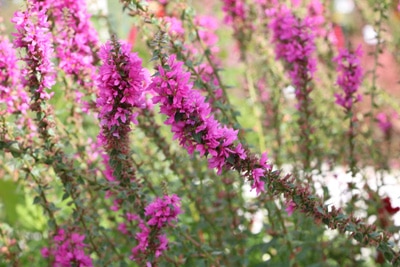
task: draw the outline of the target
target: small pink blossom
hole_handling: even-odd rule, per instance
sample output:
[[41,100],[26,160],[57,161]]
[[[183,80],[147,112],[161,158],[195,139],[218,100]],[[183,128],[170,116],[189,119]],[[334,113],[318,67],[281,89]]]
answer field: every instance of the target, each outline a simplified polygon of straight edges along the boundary
[[290,200],[286,207],[285,211],[287,212],[290,217],[293,213],[296,207],[296,204],[291,200]]
[[193,85],[190,81],[190,73],[182,69],[183,63],[176,60],[176,55],[171,55],[167,63],[169,67],[168,70],[161,66],[158,67],[159,75],[154,77],[150,87],[155,93],[152,102],[160,104],[160,112],[168,116],[164,124],[170,125],[174,134],[174,139],[178,139],[181,145],[191,154],[196,150],[202,155],[209,155],[209,168],[216,168],[219,174],[221,173],[223,168],[228,168],[232,165],[227,160],[233,160],[237,157],[245,157],[239,145],[235,147],[233,143],[237,138],[238,131],[226,127],[222,127],[218,121],[211,115],[211,108],[199,91],[192,89]]

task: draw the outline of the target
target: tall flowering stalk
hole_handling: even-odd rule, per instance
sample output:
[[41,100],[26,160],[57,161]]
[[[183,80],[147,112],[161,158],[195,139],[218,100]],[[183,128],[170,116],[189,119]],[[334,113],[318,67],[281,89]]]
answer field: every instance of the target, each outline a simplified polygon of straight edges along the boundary
[[[55,71],[51,58],[53,55],[52,41],[52,36],[50,32],[48,18],[46,14],[47,10],[45,8],[41,8],[35,1],[29,0],[27,4],[27,11],[17,11],[12,20],[17,30],[14,41],[14,46],[17,48],[24,48],[26,53],[22,59],[26,64],[23,75],[24,79],[23,84],[28,86],[33,96],[33,101],[37,103],[51,98],[51,94],[47,92],[55,83]],[[34,106],[34,110],[40,108]]]
[[[63,147],[58,141],[54,125],[53,112],[51,106],[46,103],[53,95],[47,91],[54,85],[56,77],[52,61],[53,54],[52,43],[53,38],[49,28],[50,26],[46,15],[48,11],[42,2],[32,0],[27,2],[27,10],[20,12],[16,12],[12,20],[15,24],[18,33],[15,34],[14,45],[25,50],[24,56],[22,59],[25,63],[22,82],[23,86],[29,87],[31,98],[30,110],[35,112],[39,135],[43,143],[40,149],[42,149],[44,154],[43,158],[35,156],[32,152],[32,157],[38,165],[45,164],[53,169],[55,173],[60,179],[64,188],[64,198],[70,197],[74,206],[74,214],[86,232],[92,248],[99,257],[100,254],[91,231],[84,218],[88,218],[91,214],[81,202],[81,191],[82,187],[77,183],[77,177],[80,177],[74,165],[74,161],[66,155],[64,151],[58,147]],[[31,168],[26,168],[26,172],[32,177],[37,185],[39,195],[35,203],[40,203],[49,215],[49,226],[51,230],[59,230],[54,213],[57,209],[55,205],[48,200],[45,193],[48,187],[45,181],[38,178],[31,172]],[[96,218],[91,217],[95,223]]]
[[[241,143],[233,144],[237,139],[237,135],[238,131],[221,125],[213,116],[209,105],[199,91],[193,89],[193,85],[190,81],[190,73],[183,69],[183,63],[176,60],[176,55],[171,55],[162,65],[158,66],[158,75],[154,77],[149,87],[157,94],[153,98],[154,103],[160,103],[160,112],[168,116],[164,124],[170,125],[174,135],[174,139],[178,139],[181,145],[192,155],[196,150],[202,158],[204,156],[209,157],[208,161],[209,167],[217,169],[217,173],[221,174],[223,169],[229,170],[247,158],[246,152]],[[252,181],[252,188],[256,189],[257,193],[264,191],[264,183],[261,179],[270,168],[266,161],[266,156],[264,155],[259,162],[254,158],[248,159],[249,164],[255,168],[241,166],[246,173],[245,177]],[[257,165],[261,167],[254,167]]]
[[103,63],[100,68],[99,79],[98,77],[99,95],[97,101],[101,130],[99,138],[110,158],[109,162],[114,171],[114,175],[118,180],[124,184],[128,184],[134,177],[134,168],[130,160],[129,141],[130,123],[137,123],[136,118],[138,113],[134,112],[134,108],[142,108],[145,106],[144,93],[148,83],[149,77],[148,72],[142,68],[141,60],[137,55],[130,52],[130,46],[127,44],[120,44],[114,37],[111,42],[107,42],[101,49],[99,54]]
[[362,76],[363,74],[360,59],[362,55],[361,45],[354,51],[350,51],[346,49],[341,49],[338,56],[332,60],[337,63],[337,69],[338,75],[336,83],[344,91],[340,93],[335,94],[337,104],[344,108],[346,114],[349,118],[348,140],[349,148],[349,164],[353,177],[356,173],[356,161],[354,153],[355,130],[355,116],[353,115],[355,103],[361,100],[361,95],[358,91],[362,81]]
[[283,5],[279,8],[267,11],[272,18],[269,26],[273,32],[272,41],[275,45],[276,58],[284,60],[287,65],[290,77],[295,88],[295,94],[298,102],[297,107],[299,111],[300,115],[298,122],[300,129],[300,149],[303,154],[303,166],[306,170],[310,170],[311,165],[312,141],[311,137],[313,130],[311,123],[312,107],[312,100],[310,96],[312,89],[311,82],[316,69],[317,62],[313,55],[316,49],[315,44],[315,34],[313,28],[314,20],[307,17],[304,19],[297,18],[286,6]]

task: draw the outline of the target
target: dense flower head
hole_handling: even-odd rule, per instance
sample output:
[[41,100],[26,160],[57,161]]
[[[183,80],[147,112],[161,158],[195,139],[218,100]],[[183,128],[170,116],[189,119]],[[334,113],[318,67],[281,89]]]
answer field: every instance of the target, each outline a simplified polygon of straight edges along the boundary
[[52,266],[57,267],[69,267],[74,266],[85,267],[89,267],[93,266],[91,256],[86,255],[84,249],[87,246],[84,242],[85,236],[78,233],[70,232],[70,233],[61,228],[56,234],[53,239],[54,244],[49,248],[46,247],[41,250],[41,253],[43,257],[47,258],[51,256],[54,260]]
[[3,36],[0,36],[0,104],[5,104],[7,113],[11,114],[19,112],[25,114],[29,107],[29,96],[23,89],[20,82],[21,78],[21,72],[18,66],[17,61],[16,52],[7,38]]
[[343,89],[343,93],[339,93],[335,94],[337,104],[343,107],[347,110],[351,110],[354,103],[361,100],[361,95],[357,92],[362,82],[362,78],[363,74],[360,59],[362,54],[361,45],[353,52],[346,49],[341,49],[338,56],[333,59],[337,64],[337,69],[338,75],[336,83]]
[[158,74],[154,77],[150,87],[156,94],[153,98],[153,103],[160,103],[160,111],[168,117],[164,123],[170,125],[174,134],[174,139],[178,139],[183,147],[191,154],[195,151],[199,152],[201,156],[210,156],[209,161],[209,168],[216,168],[220,174],[223,168],[229,169],[232,165],[228,162],[233,161],[237,158],[247,158],[241,144],[235,146],[234,143],[237,138],[238,131],[221,125],[211,114],[211,110],[209,104],[205,102],[205,97],[198,91],[193,89],[193,84],[190,80],[190,73],[183,69],[183,63],[176,60],[176,55],[171,55],[167,62],[167,66],[158,66]]
[[296,17],[286,6],[282,5],[279,8],[268,10],[268,15],[272,17],[271,21],[269,25],[273,33],[272,41],[275,45],[275,51],[277,59],[283,59],[289,66],[289,74],[296,89],[296,95],[298,94],[299,88],[303,86],[306,81],[311,78],[316,70],[316,60],[313,56],[314,51],[316,50],[315,41],[314,42],[315,36],[313,29],[313,21],[308,18],[302,19]]
[[[211,105],[215,99],[221,99],[223,95],[223,91],[220,87],[218,79],[214,70],[214,68],[219,68],[221,63],[217,56],[216,56],[219,51],[218,42],[218,37],[215,31],[218,27],[218,23],[217,19],[211,16],[199,15],[194,18],[194,22],[197,27],[198,36],[201,42],[201,43],[205,45],[209,51],[209,59],[205,59],[200,63],[195,65],[194,68],[200,76],[202,80],[210,85],[213,90],[213,94],[210,99]],[[203,50],[202,46],[201,44],[199,48],[199,44],[194,43],[192,44],[187,44],[185,47],[188,55],[191,56],[193,61],[202,60],[202,56],[197,59],[193,58],[193,55],[202,55],[199,51]],[[210,64],[209,60],[211,60],[213,62]]]
[[177,220],[177,216],[181,213],[180,204],[180,199],[176,194],[169,196],[167,195],[162,198],[157,198],[145,208],[145,216],[149,217],[147,224],[151,226],[155,226],[161,228],[168,224],[173,220]]
[[144,96],[144,92],[147,86],[149,79],[149,75],[147,71],[143,69],[141,60],[136,53],[131,53],[129,45],[125,43],[121,44],[108,42],[100,50],[100,57],[103,62],[101,66],[98,80],[99,94],[97,101],[97,106],[99,109],[99,114],[100,124],[103,129],[101,133],[103,137],[110,135],[117,138],[126,133],[126,127],[119,127],[123,125],[128,127],[131,121],[135,123],[137,114],[133,112],[132,108],[143,108],[145,103]]
[[14,46],[18,48],[24,48],[27,54],[22,58],[26,65],[24,76],[26,77],[24,84],[29,86],[35,93],[35,98],[48,99],[52,96],[45,91],[55,85],[55,71],[51,60],[53,53],[52,42],[51,44],[52,36],[49,30],[49,26],[48,19],[46,14],[47,10],[45,8],[41,8],[38,2],[29,0],[27,4],[27,10],[16,12],[12,20],[17,30],[14,41]]

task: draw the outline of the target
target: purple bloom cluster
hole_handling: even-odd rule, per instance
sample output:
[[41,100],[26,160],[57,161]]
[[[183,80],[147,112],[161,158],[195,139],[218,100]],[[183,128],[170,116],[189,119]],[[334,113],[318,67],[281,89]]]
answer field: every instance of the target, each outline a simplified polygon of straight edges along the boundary
[[99,45],[98,37],[96,32],[90,22],[90,16],[87,11],[86,5],[84,0],[46,0],[41,4],[50,11],[55,33],[54,38],[56,46],[56,54],[60,61],[59,65],[67,74],[75,76],[79,84],[90,90],[94,86],[93,82],[95,79],[95,72],[93,52]]
[[86,245],[84,242],[85,236],[77,233],[66,233],[64,229],[59,229],[57,233],[53,238],[54,242],[53,246],[49,248],[44,247],[41,251],[42,256],[46,258],[50,257],[50,256],[54,258],[53,267],[69,267],[74,266],[85,267],[89,267],[93,266],[91,258],[87,255],[85,253],[84,249]]
[[168,116],[164,124],[171,125],[174,138],[179,140],[181,145],[191,154],[196,150],[200,153],[200,156],[211,156],[208,160],[210,168],[216,168],[220,174],[223,168],[231,168],[236,158],[246,159],[246,154],[240,143],[235,147],[234,142],[237,138],[238,131],[226,127],[222,127],[218,121],[211,114],[211,110],[209,104],[205,102],[205,97],[198,91],[193,89],[193,84],[190,80],[190,73],[182,69],[183,63],[176,60],[176,55],[171,55],[167,62],[167,66],[158,66],[158,75],[154,77],[152,82],[149,87],[157,94],[153,98],[153,103],[161,103],[160,112]]
[[17,64],[17,60],[16,53],[12,45],[6,37],[0,36],[0,104],[5,104],[7,113],[11,114],[19,112],[25,114],[29,107],[29,96],[23,89],[20,82],[21,78],[21,72]]
[[154,253],[155,258],[158,258],[162,253],[164,251],[168,249],[168,240],[165,234],[162,234],[162,229],[168,226],[172,226],[171,221],[177,221],[178,215],[182,213],[180,206],[180,198],[175,194],[170,196],[166,195],[161,198],[157,198],[145,208],[145,215],[147,218],[146,222],[142,220],[137,216],[129,214],[128,220],[135,220],[139,221],[140,232],[136,234],[136,240],[138,241],[138,245],[132,249],[132,254],[131,259],[138,261],[145,260],[145,256]]
[[316,49],[314,40],[315,36],[313,29],[314,21],[308,17],[302,20],[296,17],[286,6],[282,5],[280,8],[268,10],[268,14],[272,17],[271,21],[269,25],[273,32],[273,38],[272,40],[275,45],[275,51],[277,59],[282,59],[289,64],[289,74],[296,89],[296,96],[299,97],[301,88],[312,78],[314,73],[316,70],[316,59],[314,59],[312,54]]
[[36,99],[48,99],[52,96],[46,92],[46,88],[51,88],[55,83],[55,73],[52,61],[51,60],[53,53],[51,39],[52,41],[52,35],[49,31],[49,26],[48,19],[46,14],[47,10],[45,8],[41,8],[36,1],[28,0],[28,6],[26,11],[16,12],[12,20],[18,32],[15,34],[14,45],[18,48],[23,48],[26,50],[26,54],[23,58],[26,64],[25,73],[23,73],[23,77],[27,77],[27,80],[23,82],[33,90],[34,90]]
[[326,31],[323,27],[325,22],[324,11],[324,7],[320,0],[311,0],[311,2],[307,5],[308,17],[310,19],[315,31],[316,35],[321,36],[323,36],[322,37],[326,35]]
[[349,51],[345,49],[340,50],[339,55],[333,59],[337,64],[337,70],[338,74],[337,83],[343,90],[343,94],[335,94],[337,104],[343,107],[347,110],[351,110],[354,103],[355,103],[361,100],[361,95],[357,93],[358,89],[362,82],[362,69],[360,59],[362,55],[361,45],[353,52]]
[[245,5],[243,1],[244,0],[223,0],[223,10],[225,13],[224,22],[228,24],[232,24],[235,20],[237,18],[243,21],[245,20],[247,15],[246,14]]
[[169,196],[166,195],[162,198],[157,198],[145,208],[145,216],[150,218],[146,223],[151,226],[155,226],[158,228],[162,228],[168,224],[172,221],[177,219],[177,216],[181,213],[180,204],[180,199],[176,194]]
[[137,124],[136,119],[137,113],[133,113],[133,107],[141,108],[145,106],[144,93],[149,81],[149,74],[142,66],[141,60],[136,53],[131,53],[129,44],[123,44],[107,42],[100,50],[100,57],[103,63],[100,69],[98,80],[99,92],[99,96],[97,100],[97,106],[99,109],[99,117],[102,130],[100,135],[100,139],[105,142],[104,138],[109,137],[114,137],[118,139],[129,131],[129,125],[131,121]]

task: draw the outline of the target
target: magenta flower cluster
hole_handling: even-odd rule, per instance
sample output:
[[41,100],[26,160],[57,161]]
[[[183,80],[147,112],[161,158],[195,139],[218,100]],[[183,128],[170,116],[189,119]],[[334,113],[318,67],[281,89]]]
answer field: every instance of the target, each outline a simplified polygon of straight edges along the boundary
[[99,110],[99,117],[102,130],[100,137],[101,141],[107,136],[112,136],[118,139],[123,133],[120,131],[126,131],[126,129],[118,126],[124,125],[128,125],[131,121],[135,123],[137,114],[133,112],[133,108],[141,108],[145,106],[144,93],[149,81],[149,74],[142,66],[142,62],[136,53],[130,53],[130,47],[127,43],[121,44],[108,42],[100,49],[100,57],[103,62],[100,69],[98,80],[99,92],[99,96],[97,100],[97,106]]
[[173,221],[177,221],[178,215],[182,213],[180,206],[180,198],[174,194],[170,196],[166,195],[161,198],[157,198],[145,208],[145,215],[148,221],[144,221],[136,215],[128,214],[127,219],[131,221],[136,219],[139,223],[139,228],[142,230],[136,234],[136,239],[139,243],[132,250],[132,254],[131,258],[134,260],[139,261],[143,260],[146,255],[153,253],[157,259],[162,253],[162,252],[168,249],[168,240],[165,234],[161,234],[164,227],[171,226]]
[[42,256],[46,258],[52,257],[54,261],[53,260],[52,267],[69,267],[73,266],[84,267],[93,267],[91,256],[86,255],[84,249],[87,245],[83,242],[86,236],[75,233],[66,233],[65,229],[60,228],[57,232],[53,239],[54,243],[50,248],[45,247],[41,251]]
[[152,82],[149,87],[157,94],[153,98],[153,103],[160,103],[160,112],[168,117],[164,124],[170,125],[174,134],[174,139],[178,139],[181,145],[191,154],[195,151],[199,152],[201,156],[210,156],[208,162],[210,168],[217,168],[219,175],[224,167],[230,168],[232,166],[229,162],[233,162],[238,157],[243,159],[247,157],[241,143],[234,147],[234,141],[236,141],[238,131],[226,127],[222,127],[218,121],[212,116],[209,104],[205,102],[205,97],[198,91],[193,89],[193,84],[190,80],[190,73],[182,69],[183,63],[176,60],[176,55],[171,55],[168,60],[167,66],[158,66],[158,74],[154,77]]
[[[213,116],[209,105],[199,91],[193,89],[193,85],[190,81],[190,73],[183,69],[183,63],[178,61],[175,55],[171,55],[168,59],[165,65],[158,67],[158,74],[154,77],[152,82],[149,87],[157,94],[153,97],[153,103],[160,103],[160,112],[168,116],[164,124],[171,125],[171,129],[174,134],[174,139],[178,139],[181,146],[184,147],[190,155],[195,151],[199,152],[200,156],[204,156],[208,157],[209,168],[213,168],[217,169],[217,173],[221,174],[223,169],[229,170],[241,165],[247,157],[246,152],[241,143],[233,144],[237,139],[238,131],[221,125]],[[243,175],[252,181],[252,188],[257,190],[257,194],[265,190],[263,178],[266,174],[266,172],[271,170],[271,166],[267,164],[267,155],[263,154],[259,162],[244,163],[246,166]]]
[[289,75],[296,89],[296,96],[299,97],[301,88],[312,78],[314,73],[316,70],[316,60],[313,56],[313,54],[316,49],[314,40],[315,36],[313,29],[314,20],[307,17],[304,19],[297,18],[286,6],[283,5],[278,8],[269,9],[267,12],[272,18],[269,26],[273,34],[272,41],[275,45],[275,51],[277,59],[283,59],[289,66]]
[[59,65],[68,75],[73,75],[78,79],[78,83],[88,89],[94,86],[95,74],[94,59],[92,50],[94,50],[98,47],[99,43],[97,34],[90,22],[90,16],[87,10],[86,4],[84,0],[46,0],[41,4],[51,12],[51,16],[54,23],[54,39],[56,46],[56,54],[60,61]]
[[361,45],[353,52],[346,49],[340,50],[339,55],[333,59],[337,64],[337,73],[338,71],[337,84],[343,89],[343,93],[339,93],[335,94],[337,104],[348,110],[352,109],[353,104],[361,100],[361,94],[357,93],[358,89],[362,83],[362,79],[363,73],[360,60],[362,54]]
[[235,19],[240,19],[238,20],[244,21],[246,18],[246,12],[245,5],[243,0],[223,0],[223,8],[222,8],[225,13],[224,22],[228,24],[230,24],[234,23]]
[[21,78],[21,72],[18,66],[17,61],[16,52],[7,38],[0,36],[0,104],[5,104],[6,107],[5,111],[10,114],[19,112],[25,115],[29,107],[29,96],[23,89],[20,82]]
[[22,58],[28,68],[24,68],[23,77],[28,77],[23,83],[35,91],[36,98],[44,99],[48,99],[52,96],[45,91],[55,85],[55,71],[51,60],[53,53],[52,42],[52,35],[49,30],[49,26],[48,19],[46,14],[47,10],[45,8],[41,8],[38,2],[29,0],[27,3],[28,6],[26,11],[20,11],[16,12],[12,20],[18,32],[15,34],[14,45],[17,48],[24,48],[26,52],[25,56]]

